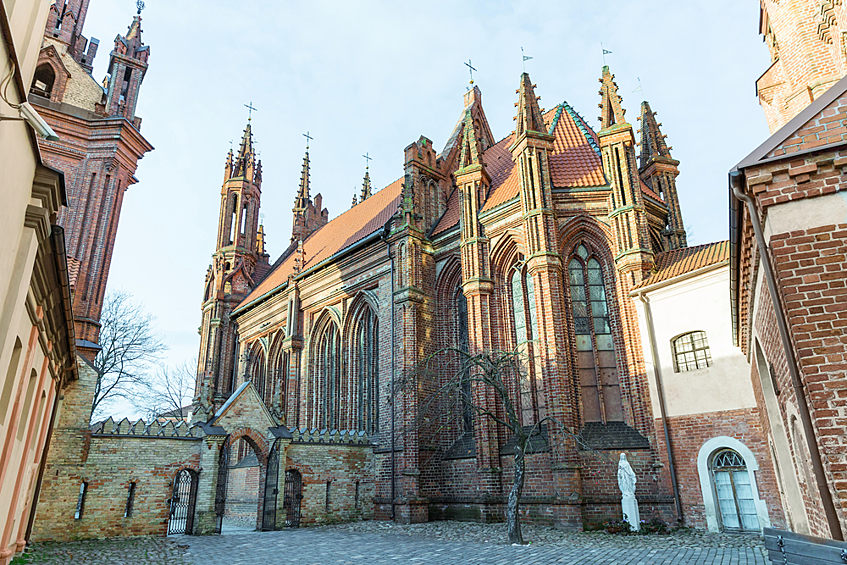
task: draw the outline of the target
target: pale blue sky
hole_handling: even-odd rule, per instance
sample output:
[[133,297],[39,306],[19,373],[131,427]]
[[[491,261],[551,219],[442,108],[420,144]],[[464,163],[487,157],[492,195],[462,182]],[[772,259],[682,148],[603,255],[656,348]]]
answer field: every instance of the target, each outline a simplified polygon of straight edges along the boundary
[[[628,121],[637,127],[640,100],[638,77],[680,164],[678,188],[686,226],[692,234],[691,245],[728,238],[727,171],[769,135],[755,93],[755,80],[769,65],[768,52],[758,33],[758,2],[731,0],[704,2],[655,1],[409,2],[296,2],[149,0],[143,15],[143,41],[151,47],[150,66],[142,87],[137,114],[143,118],[142,133],[156,148],[138,164],[137,183],[126,193],[108,285],[125,289],[146,305],[171,348],[167,360],[172,365],[197,355],[203,280],[215,243],[224,160],[232,139],[237,144],[247,120],[246,102],[254,103],[253,133],[263,162],[262,212],[272,261],[284,250],[291,234],[291,209],[299,181],[306,131],[311,131],[311,195],[322,193],[332,218],[349,208],[352,195],[361,185],[367,151],[373,159],[370,170],[375,187],[382,187],[403,175],[403,148],[425,134],[440,150],[460,115],[469,73],[462,63],[471,58],[493,134],[499,139],[511,132],[523,49],[534,58],[525,65],[547,109],[565,99],[595,127],[602,57],[599,42],[614,53],[606,57],[623,97]],[[92,0],[84,33],[102,40],[93,75],[102,79],[115,34],[125,32],[136,10],[132,0]]]

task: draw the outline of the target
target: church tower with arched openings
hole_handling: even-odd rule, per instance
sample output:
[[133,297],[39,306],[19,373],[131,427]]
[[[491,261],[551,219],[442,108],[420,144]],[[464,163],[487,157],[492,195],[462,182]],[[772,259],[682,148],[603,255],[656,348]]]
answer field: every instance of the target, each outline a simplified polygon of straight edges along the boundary
[[234,388],[234,379],[239,361],[239,342],[236,328],[230,321],[230,313],[256,286],[257,279],[268,270],[268,257],[264,248],[264,230],[259,224],[262,176],[262,165],[254,150],[251,121],[248,120],[238,151],[229,151],[225,162],[216,245],[206,277],[202,309],[201,342],[198,358],[198,371],[195,402],[196,410],[211,413],[224,402]]

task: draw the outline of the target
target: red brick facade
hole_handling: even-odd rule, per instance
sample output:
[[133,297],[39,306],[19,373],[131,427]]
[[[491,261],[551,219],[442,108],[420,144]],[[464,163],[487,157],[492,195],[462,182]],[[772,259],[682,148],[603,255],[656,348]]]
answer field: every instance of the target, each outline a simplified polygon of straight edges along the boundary
[[[603,69],[603,126],[598,134],[566,102],[542,113],[528,75],[521,76],[516,132],[498,142],[490,131],[477,87],[467,93],[461,119],[440,155],[425,136],[404,149],[405,178],[373,193],[366,175],[361,200],[331,222],[309,194],[308,153],[296,201],[293,242],[271,269],[261,266],[258,247],[251,240],[233,250],[239,258],[224,262],[229,242],[219,243],[206,285],[196,415],[207,419],[242,381],[251,381],[274,416],[289,427],[366,430],[374,444],[372,480],[375,516],[411,522],[450,516],[499,521],[513,470],[506,431],[486,418],[463,419],[461,406],[438,420],[446,426],[417,427],[427,388],[392,399],[392,380],[411,373],[425,356],[444,348],[463,348],[470,353],[526,347],[530,376],[515,393],[526,421],[552,415],[566,429],[550,428],[547,451],[530,457],[525,506],[527,519],[576,528],[595,525],[620,514],[616,453],[626,450],[639,477],[639,499],[646,511],[672,519],[672,500],[657,452],[636,313],[628,291],[650,273],[655,253],[686,245],[675,185],[677,169],[648,104],[641,106],[647,144],[637,168],[634,131],[624,118],[613,75]],[[221,221],[231,214],[226,197],[234,183],[250,183],[250,173],[234,173],[229,158],[222,195]],[[499,409],[492,393],[481,388],[473,391],[480,406]],[[591,292],[592,314],[573,314],[573,301],[583,303]],[[438,368],[445,380],[458,366],[444,358]],[[584,282],[570,284],[578,264]],[[362,342],[362,327],[374,332]]]
[[[847,422],[847,344],[843,331],[847,324],[847,291],[844,274],[847,264],[847,229],[843,191],[847,161],[847,82],[841,80],[740,164],[734,174],[739,190],[753,199],[756,211],[753,219],[743,201],[734,200],[733,233],[737,261],[733,266],[737,283],[733,315],[738,324],[738,342],[754,359],[759,345],[769,374],[757,371],[753,378],[761,383],[760,409],[772,435],[788,436],[783,452],[793,465],[780,471],[799,488],[803,501],[797,500],[788,513],[800,518],[798,529],[829,537],[840,537],[847,519],[847,445],[843,428]],[[751,222],[761,223],[767,250],[759,249]],[[774,298],[766,283],[766,270],[772,269],[777,294]],[[780,316],[786,321],[789,350],[783,341],[778,326]],[[807,422],[804,416],[806,406],[810,416]]]
[[89,41],[81,35],[89,0],[72,0],[62,5],[52,4],[29,100],[60,138],[57,142],[40,139],[39,144],[45,163],[64,173],[69,205],[59,213],[59,224],[65,228],[66,244],[69,261],[78,267],[78,276],[73,279],[76,335],[82,353],[93,359],[99,336],[99,320],[125,191],[138,181],[134,176],[138,160],[153,148],[140,133],[141,119],[134,115],[141,83],[146,72],[150,48],[141,42],[141,16],[135,17],[126,35],[118,35],[110,56],[108,81],[104,89],[91,75],[93,58],[97,50],[97,39]]

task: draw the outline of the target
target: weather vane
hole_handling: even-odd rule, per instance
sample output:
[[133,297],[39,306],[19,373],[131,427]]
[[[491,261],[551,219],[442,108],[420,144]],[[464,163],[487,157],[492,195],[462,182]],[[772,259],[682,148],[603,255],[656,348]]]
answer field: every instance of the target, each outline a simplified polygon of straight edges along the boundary
[[243,105],[248,108],[249,112],[248,117],[248,121],[252,121],[252,111],[259,111],[254,107],[252,106],[252,102],[251,102],[247,105]]
[[478,70],[474,68],[471,63],[471,62],[470,58],[469,61],[463,64],[469,68],[470,76],[470,84],[474,84],[473,75],[473,71],[474,71]]
[[525,48],[521,47],[522,56],[523,66],[523,70],[525,73],[525,62],[528,60],[530,60],[534,58],[530,56],[526,56],[524,53],[524,49]]
[[305,138],[306,136],[307,142],[306,148],[308,151],[309,147],[309,142],[314,139],[312,136],[311,137],[308,130],[305,134],[302,134]]
[[606,64],[606,60],[605,58],[606,54],[610,54],[613,52],[609,50],[606,50],[603,46],[602,41],[601,43],[601,47],[603,58],[603,62],[605,66]]
[[369,168],[369,161],[373,159],[369,157],[369,152],[365,152],[367,153],[361,156],[366,159],[366,170],[370,169]]
[[143,0],[137,0],[136,4],[137,10],[137,14],[140,15],[141,11],[145,8],[145,4]]

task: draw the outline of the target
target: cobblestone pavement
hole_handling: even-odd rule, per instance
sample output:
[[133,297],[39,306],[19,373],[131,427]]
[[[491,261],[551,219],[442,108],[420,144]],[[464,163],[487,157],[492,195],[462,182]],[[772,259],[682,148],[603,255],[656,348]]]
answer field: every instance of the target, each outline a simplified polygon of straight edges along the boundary
[[722,534],[680,533],[668,536],[615,536],[602,533],[570,533],[537,526],[523,527],[527,546],[510,546],[505,541],[504,526],[448,522],[438,522],[405,526],[382,522],[361,522],[352,524],[271,532],[235,532],[219,536],[155,538],[39,545],[33,549],[31,564],[138,565],[231,565],[264,564],[284,565],[415,564],[437,565],[470,564],[518,564],[537,565],[558,563],[596,565],[604,564],[627,565],[767,565],[759,536]]

